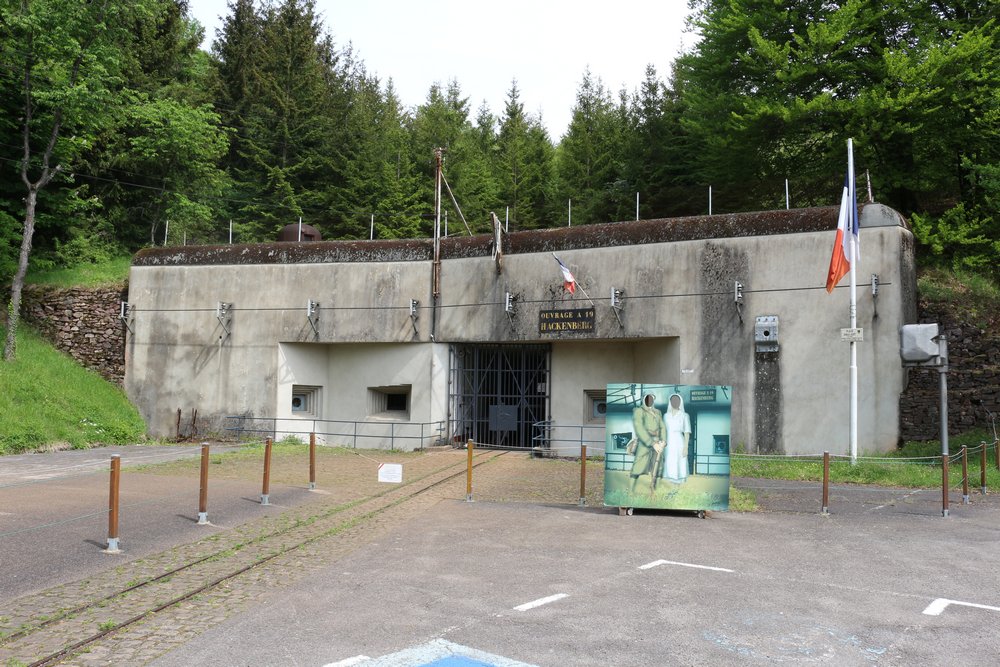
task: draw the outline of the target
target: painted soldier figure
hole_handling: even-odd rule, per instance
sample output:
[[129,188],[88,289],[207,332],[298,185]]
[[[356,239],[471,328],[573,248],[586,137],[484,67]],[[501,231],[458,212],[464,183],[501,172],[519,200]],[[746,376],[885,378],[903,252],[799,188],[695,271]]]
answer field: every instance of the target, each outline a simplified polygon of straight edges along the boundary
[[661,412],[654,407],[654,394],[646,394],[643,399],[643,406],[633,409],[633,424],[635,435],[635,456],[630,473],[631,481],[631,490],[635,491],[639,476],[646,474],[651,474],[651,490],[655,490],[657,470],[665,444],[665,426]]

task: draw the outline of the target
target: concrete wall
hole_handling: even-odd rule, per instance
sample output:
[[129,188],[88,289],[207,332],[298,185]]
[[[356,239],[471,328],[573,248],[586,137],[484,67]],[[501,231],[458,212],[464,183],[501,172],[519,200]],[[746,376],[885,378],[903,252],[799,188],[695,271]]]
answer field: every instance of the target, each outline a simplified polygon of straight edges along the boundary
[[[427,246],[411,241],[394,260],[388,246],[358,246],[357,259],[339,244],[289,244],[290,250],[268,251],[253,246],[140,254],[130,275],[135,334],[129,337],[126,388],[156,435],[170,434],[176,410],[197,408],[203,417],[236,412],[277,418],[293,384],[323,384],[326,418],[367,420],[366,387],[406,383],[414,386],[410,421],[441,419],[447,404],[447,344],[552,342],[552,419],[582,422],[583,390],[624,381],[734,386],[731,444],[749,451],[846,453],[848,445],[848,344],[840,341],[840,328],[848,326],[848,279],[830,295],[824,289],[837,209],[814,210],[592,226],[580,229],[511,234],[500,272],[491,255],[492,237],[443,240],[439,308],[430,309],[433,271]],[[898,356],[898,326],[915,318],[912,237],[898,213],[870,204],[862,213],[862,261],[859,273],[858,326],[865,329],[865,342],[858,345],[861,449],[884,450],[896,445],[903,375]],[[539,334],[539,311],[594,307],[594,332]],[[779,352],[758,353],[754,344],[754,317],[771,314],[780,318]],[[572,269],[581,288],[572,297],[564,291],[553,251]],[[326,383],[305,382],[323,353],[304,351],[308,344],[326,347]],[[233,303],[231,335],[226,336],[214,313],[219,300]],[[620,323],[609,303],[611,288],[625,291]],[[316,333],[306,318],[306,301],[321,303]],[[744,302],[738,311],[733,298],[734,281],[743,283]],[[502,309],[507,291],[515,295],[515,313],[510,318]],[[874,300],[869,286],[871,273],[880,274],[880,292]],[[415,321],[410,315],[410,299],[420,301]]]

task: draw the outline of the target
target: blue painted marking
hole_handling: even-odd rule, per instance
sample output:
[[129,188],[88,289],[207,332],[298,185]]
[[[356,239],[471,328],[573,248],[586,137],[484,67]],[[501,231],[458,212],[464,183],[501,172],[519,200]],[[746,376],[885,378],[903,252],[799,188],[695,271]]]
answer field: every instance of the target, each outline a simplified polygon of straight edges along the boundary
[[452,656],[440,659],[425,664],[420,667],[496,667],[493,664],[471,659],[466,657],[458,656]]
[[[450,642],[442,638],[438,638],[427,643],[377,658],[365,658],[359,662],[349,662],[360,667],[537,667],[530,664],[514,660]],[[339,663],[329,663],[328,667]]]

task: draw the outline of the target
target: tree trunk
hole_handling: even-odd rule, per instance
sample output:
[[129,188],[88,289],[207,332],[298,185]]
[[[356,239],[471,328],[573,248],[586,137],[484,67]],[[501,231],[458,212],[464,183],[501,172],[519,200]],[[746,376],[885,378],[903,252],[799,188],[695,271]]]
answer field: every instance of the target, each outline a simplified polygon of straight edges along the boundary
[[29,186],[26,201],[26,209],[23,234],[18,267],[11,285],[10,300],[8,304],[6,323],[7,332],[3,355],[4,361],[11,362],[16,359],[16,332],[19,320],[22,291],[32,245],[37,197],[37,189]]

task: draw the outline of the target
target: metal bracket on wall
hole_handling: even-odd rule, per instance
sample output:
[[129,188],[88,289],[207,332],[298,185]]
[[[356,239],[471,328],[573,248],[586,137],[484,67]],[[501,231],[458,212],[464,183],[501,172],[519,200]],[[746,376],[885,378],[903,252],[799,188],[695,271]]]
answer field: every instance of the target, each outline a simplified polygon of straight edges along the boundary
[[621,318],[621,314],[624,308],[623,298],[625,293],[624,290],[613,287],[611,289],[611,306],[618,322],[621,328],[625,327]]
[[415,299],[410,299],[409,314],[415,337],[418,334],[417,321],[419,317],[419,301]]
[[216,312],[216,316],[222,328],[224,333],[219,336],[219,345],[221,347],[231,334],[231,320],[232,318],[231,311],[234,304],[220,301],[217,306]]
[[743,324],[744,321],[742,313],[742,308],[744,300],[743,291],[743,284],[738,281],[734,281],[734,301],[740,323]]
[[307,319],[315,335],[319,336],[319,327],[318,329],[320,303],[310,299],[307,303]]
[[134,319],[133,315],[134,309],[128,302],[122,301],[119,318],[123,323],[129,333],[134,335],[134,331],[132,325]]

